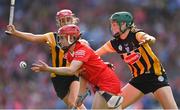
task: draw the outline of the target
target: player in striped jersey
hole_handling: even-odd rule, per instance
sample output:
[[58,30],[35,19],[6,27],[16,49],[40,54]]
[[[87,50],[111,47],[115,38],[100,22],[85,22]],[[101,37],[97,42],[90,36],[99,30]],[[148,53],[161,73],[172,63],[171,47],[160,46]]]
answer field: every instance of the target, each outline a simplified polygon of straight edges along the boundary
[[[8,24],[6,33],[10,33],[9,34],[17,37],[18,38],[24,39],[31,42],[41,43],[45,43],[48,44],[51,49],[52,61],[53,68],[54,67],[64,67],[69,66],[69,65],[64,57],[64,51],[59,45],[59,38],[56,32],[50,32],[45,34],[37,35],[31,33],[27,33],[19,31],[15,29],[14,25],[9,25]],[[55,73],[51,73],[51,79],[53,83],[57,96],[61,99],[67,104],[68,108],[71,108],[75,106],[75,102],[77,98],[79,89],[79,78],[74,75],[75,76],[64,76],[56,75]],[[57,12],[56,17],[57,24],[58,28],[69,24],[77,24],[79,20],[79,19],[75,17],[71,10],[65,9],[64,9]],[[85,107],[82,103],[82,106],[78,107],[81,109],[85,109]]]
[[133,21],[133,16],[128,12],[115,12],[110,18],[111,25],[111,29],[114,39],[111,40],[106,43],[100,48],[96,51],[97,54],[101,56],[107,53],[116,52],[120,55],[124,62],[127,63],[133,76],[133,77],[129,82],[122,90],[122,95],[124,98],[124,100],[122,104],[122,108],[125,108],[133,103],[139,99],[146,94],[152,92],[153,94],[160,103],[164,109],[177,109],[177,106],[173,96],[172,91],[169,85],[167,77],[164,69],[159,60],[153,52],[149,45],[149,43],[153,43],[155,42],[155,38],[149,35],[141,30],[136,28]]

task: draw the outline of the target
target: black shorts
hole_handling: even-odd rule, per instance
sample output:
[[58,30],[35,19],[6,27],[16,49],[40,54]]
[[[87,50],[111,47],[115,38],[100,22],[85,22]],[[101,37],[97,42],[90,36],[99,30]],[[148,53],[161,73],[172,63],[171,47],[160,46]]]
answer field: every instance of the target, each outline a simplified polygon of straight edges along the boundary
[[72,82],[75,81],[79,81],[79,78],[75,76],[64,76],[56,75],[56,77],[51,78],[51,79],[53,83],[53,85],[55,89],[56,93],[59,98],[63,100],[63,99],[67,94],[69,92],[69,88]]
[[163,74],[160,76],[158,76],[152,73],[148,73],[150,74],[143,74],[137,77],[133,78],[129,81],[130,84],[145,94],[152,92],[154,92],[158,89],[165,86],[169,86],[168,79],[166,75],[167,74]]

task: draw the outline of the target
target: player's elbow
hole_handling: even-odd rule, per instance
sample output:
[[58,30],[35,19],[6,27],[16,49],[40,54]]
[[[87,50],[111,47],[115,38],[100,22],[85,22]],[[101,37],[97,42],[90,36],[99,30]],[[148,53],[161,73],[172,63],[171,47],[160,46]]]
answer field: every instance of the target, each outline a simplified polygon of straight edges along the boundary
[[150,41],[150,44],[154,44],[156,42],[156,38],[152,37]]
[[76,71],[70,68],[68,69],[67,69],[66,73],[69,75],[75,75],[75,73]]

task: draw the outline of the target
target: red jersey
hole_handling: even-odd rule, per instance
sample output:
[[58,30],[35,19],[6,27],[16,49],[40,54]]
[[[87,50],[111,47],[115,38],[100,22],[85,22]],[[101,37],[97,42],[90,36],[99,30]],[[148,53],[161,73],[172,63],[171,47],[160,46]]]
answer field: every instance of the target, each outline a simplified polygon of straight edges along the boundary
[[77,42],[73,53],[68,52],[67,55],[67,60],[70,62],[72,62],[72,60],[82,61],[83,63],[82,68],[85,68],[86,70],[85,74],[82,74],[82,77],[88,81],[95,86],[97,86],[100,90],[112,93],[117,95],[118,94],[121,92],[120,89],[120,81],[113,70],[108,67],[99,56],[95,54],[94,50],[93,50],[88,46],[84,45],[79,42]]

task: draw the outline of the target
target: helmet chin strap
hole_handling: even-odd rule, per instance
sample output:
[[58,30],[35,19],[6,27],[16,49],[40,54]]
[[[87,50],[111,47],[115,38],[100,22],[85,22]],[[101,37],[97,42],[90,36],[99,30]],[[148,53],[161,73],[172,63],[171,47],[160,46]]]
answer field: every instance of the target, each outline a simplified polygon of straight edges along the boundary
[[70,35],[68,35],[68,43],[71,44],[74,42],[71,42],[70,37]]
[[127,28],[123,30],[120,28],[120,30],[123,34],[128,28],[127,26]]
[[[116,33],[112,36],[116,39],[118,39],[120,35],[124,33],[128,28],[127,26],[123,31],[121,27],[123,25],[119,25],[119,29],[121,31]],[[121,33],[120,34],[120,32],[121,32]]]
[[126,27],[126,29],[122,30],[122,28],[120,26],[119,30],[120,28],[121,34],[120,33],[120,32],[115,33],[113,36],[115,39],[118,39],[120,35],[124,33],[131,27]]
[[115,39],[119,39],[120,33],[118,32],[113,35],[113,36]]
[[78,38],[73,42],[70,41],[70,36],[68,36],[68,43],[71,45],[67,46],[63,46],[62,48],[64,51],[65,54],[73,44],[74,45],[77,41],[78,41],[80,37]]
[[123,30],[120,28],[121,34],[120,33],[120,32],[115,33],[113,36],[115,39],[118,39],[120,35],[124,33],[124,31],[125,33],[128,28],[127,26],[127,28]]

